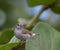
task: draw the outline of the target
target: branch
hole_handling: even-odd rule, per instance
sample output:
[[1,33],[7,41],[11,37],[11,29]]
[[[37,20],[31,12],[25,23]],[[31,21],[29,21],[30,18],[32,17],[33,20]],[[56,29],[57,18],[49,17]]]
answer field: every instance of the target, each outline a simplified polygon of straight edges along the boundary
[[30,28],[32,25],[33,24],[37,21],[42,12],[48,8],[48,6],[43,6],[36,15],[32,18],[27,26],[27,28]]

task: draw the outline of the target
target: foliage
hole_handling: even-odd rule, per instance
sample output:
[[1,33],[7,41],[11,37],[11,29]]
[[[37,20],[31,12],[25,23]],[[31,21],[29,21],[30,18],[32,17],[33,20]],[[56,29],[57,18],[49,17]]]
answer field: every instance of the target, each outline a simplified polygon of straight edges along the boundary
[[13,35],[13,30],[9,29],[5,29],[7,30],[3,30],[0,34],[0,45],[7,43],[8,43],[13,36],[14,34]]
[[[11,49],[17,47],[17,50],[60,50],[60,32],[58,31],[50,25],[44,22],[40,22],[39,17],[45,10],[49,8],[56,14],[60,14],[60,0],[27,0],[28,5],[31,7],[38,6],[38,5],[42,5],[44,6],[40,9],[42,10],[38,10],[40,11],[36,14],[35,14],[33,18],[31,17],[29,16],[31,15],[27,15],[29,14],[25,11],[29,9],[25,9],[27,8],[23,5],[27,4],[23,2],[26,0],[17,1],[19,2],[15,1],[17,0],[12,1],[14,0],[0,0],[0,7],[2,11],[0,11],[1,12],[0,15],[1,13],[0,17],[1,21],[0,19],[0,50],[13,50]],[[13,33],[14,33],[12,28],[16,25],[16,23],[20,22],[18,23],[22,22],[26,22],[27,24],[27,28],[26,29],[31,31],[37,35],[33,37],[32,37],[23,45],[20,44],[20,40],[15,37]],[[49,18],[48,20],[52,19],[53,18]],[[59,23],[59,20],[56,22]],[[32,12],[33,14],[33,11]]]
[[60,0],[26,0],[28,1],[28,5],[31,7],[41,5],[53,5],[49,8],[51,8],[53,12],[60,14],[60,9],[59,11],[60,7]]
[[58,4],[60,4],[60,0],[59,0],[57,1],[56,1],[54,6],[51,7],[52,11],[53,11],[58,14],[60,14],[60,10],[58,9],[60,9],[60,5]]
[[[32,48],[29,50],[40,50],[44,49],[42,50],[52,50],[50,49],[55,50],[59,50],[60,48],[60,39],[59,41],[60,37],[60,33],[53,28],[48,24],[47,23],[39,22],[33,29],[32,31],[37,34],[35,37],[31,37],[31,39],[28,39],[30,40],[26,42],[26,50],[28,50],[30,49],[28,48]],[[3,49],[8,50],[9,50],[13,47],[17,45],[18,45],[19,41],[18,43],[19,40],[14,37],[10,40],[10,42],[4,45],[0,46],[0,50],[1,49],[5,50]],[[7,35],[6,33],[5,35]],[[8,32],[8,31],[7,30],[7,32]],[[9,34],[10,34],[10,33],[9,32]]]
[[30,50],[59,50],[60,48],[60,39],[59,41],[60,37],[60,33],[54,29],[48,24],[40,22],[41,23],[39,23],[34,27],[32,31],[37,34],[38,34],[40,35],[36,35],[36,36],[31,38],[26,44],[26,50],[29,50],[30,47]]
[[12,44],[7,44],[0,46],[0,50],[10,50],[14,47],[18,45],[17,43],[10,43]]
[[29,6],[33,6],[42,5],[48,5],[52,4],[57,0],[27,0],[29,5]]

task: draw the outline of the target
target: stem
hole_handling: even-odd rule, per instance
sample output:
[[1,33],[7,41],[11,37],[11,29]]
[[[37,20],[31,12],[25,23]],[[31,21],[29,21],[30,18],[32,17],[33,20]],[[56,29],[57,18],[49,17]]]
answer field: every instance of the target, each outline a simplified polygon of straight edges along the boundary
[[39,11],[31,20],[27,26],[27,28],[30,28],[32,25],[33,24],[37,21],[39,16],[40,16],[42,12],[48,8],[48,6],[44,6],[40,9],[42,10],[39,10]]
[[10,50],[25,50],[25,44],[24,42],[21,46],[19,42],[19,45],[15,47],[14,47]]

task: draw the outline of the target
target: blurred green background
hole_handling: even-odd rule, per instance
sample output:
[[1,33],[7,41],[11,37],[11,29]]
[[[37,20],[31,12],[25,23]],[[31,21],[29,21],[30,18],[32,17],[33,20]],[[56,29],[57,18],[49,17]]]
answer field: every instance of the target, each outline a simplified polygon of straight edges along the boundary
[[[43,5],[38,6],[40,5],[32,7],[30,7],[28,5],[27,0],[0,0],[0,29],[11,28],[17,23],[19,18],[23,18],[30,19],[40,10],[38,9],[41,9]],[[40,18],[39,16],[40,21],[46,22],[53,26],[54,27],[58,30],[60,30],[60,14],[58,14],[54,13],[50,8],[46,10],[40,15]]]

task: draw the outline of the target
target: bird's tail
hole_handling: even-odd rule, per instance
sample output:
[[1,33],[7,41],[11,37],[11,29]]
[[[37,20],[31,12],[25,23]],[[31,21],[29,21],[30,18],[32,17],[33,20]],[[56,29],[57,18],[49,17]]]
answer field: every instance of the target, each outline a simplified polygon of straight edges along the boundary
[[33,33],[32,36],[35,36],[37,34]]

